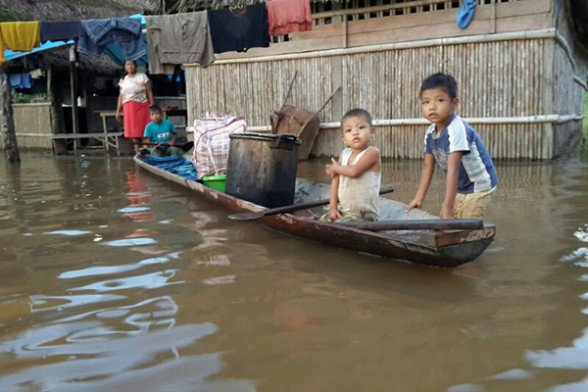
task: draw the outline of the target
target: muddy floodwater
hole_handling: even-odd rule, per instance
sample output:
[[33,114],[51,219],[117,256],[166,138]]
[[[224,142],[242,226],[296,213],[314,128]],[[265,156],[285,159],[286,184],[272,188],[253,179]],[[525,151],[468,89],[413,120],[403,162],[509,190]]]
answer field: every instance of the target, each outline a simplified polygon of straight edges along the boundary
[[[486,218],[497,225],[497,238],[481,257],[456,269],[438,269],[360,254],[290,237],[247,222],[230,221],[225,210],[197,197],[188,190],[138,169],[129,157],[56,157],[26,152],[15,168],[0,158],[0,391],[301,391],[588,391],[588,154],[548,162],[497,162],[500,184]],[[388,161],[383,164],[383,185],[396,189],[389,197],[408,203],[416,189],[421,161]],[[300,164],[299,176],[327,182],[322,159]],[[443,191],[442,177],[437,175],[424,208],[439,213]]]

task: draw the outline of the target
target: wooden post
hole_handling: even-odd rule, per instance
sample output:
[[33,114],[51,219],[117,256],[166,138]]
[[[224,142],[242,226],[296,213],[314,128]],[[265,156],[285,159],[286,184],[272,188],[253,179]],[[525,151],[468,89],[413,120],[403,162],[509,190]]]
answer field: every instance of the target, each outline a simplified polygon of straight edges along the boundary
[[[51,104],[51,121],[52,135],[54,135],[65,132],[65,127],[62,106],[62,98],[59,90],[55,84],[54,77],[54,69],[50,65],[47,70],[47,94],[48,100]],[[54,154],[60,155],[67,153],[66,140],[54,139],[53,142]]]
[[[77,103],[77,92],[78,88],[77,78],[78,80],[77,73],[76,58],[75,51],[75,47],[71,45],[70,50],[70,89],[71,93],[72,115],[72,131],[73,135],[77,135],[79,132],[78,108]],[[76,152],[79,145],[80,140],[76,138],[74,141],[74,152]]]
[[496,20],[497,6],[496,2],[492,2],[490,5],[490,33],[494,34],[495,32],[496,34]]
[[11,97],[11,88],[4,67],[0,65],[0,138],[5,157],[9,162],[16,163],[20,162],[19,152],[16,139]]

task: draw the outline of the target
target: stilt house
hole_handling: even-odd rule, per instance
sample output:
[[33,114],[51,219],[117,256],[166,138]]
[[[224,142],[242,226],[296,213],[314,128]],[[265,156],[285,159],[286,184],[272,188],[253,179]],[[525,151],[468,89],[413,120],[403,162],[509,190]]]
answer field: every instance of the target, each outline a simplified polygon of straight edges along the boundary
[[346,110],[359,106],[371,112],[375,120],[377,134],[375,142],[385,158],[421,158],[423,153],[423,138],[426,121],[421,117],[418,95],[419,83],[429,74],[440,71],[453,74],[459,83],[460,115],[468,120],[480,133],[494,157],[505,159],[550,159],[560,154],[565,147],[580,137],[587,83],[588,61],[588,2],[568,0],[478,0],[473,22],[463,31],[455,23],[461,0],[353,0],[312,2],[313,26],[311,31],[294,33],[280,38],[268,48],[253,48],[244,53],[231,52],[220,55],[212,66],[204,69],[194,64],[186,65],[187,79],[188,119],[208,113],[243,115],[252,129],[269,130],[269,114],[282,105],[290,79],[299,72],[288,103],[311,111],[317,110],[338,86],[343,88],[321,113],[321,129],[311,153],[315,156],[338,154],[342,147],[338,121]]
[[[69,46],[64,46],[59,48],[36,53],[8,62],[4,66],[7,73],[16,73],[33,69],[40,69],[43,75],[35,84],[42,86],[39,101],[32,103],[16,103],[12,105],[15,128],[18,146],[23,148],[46,149],[61,153],[66,151],[65,139],[54,138],[61,134],[101,132],[103,125],[101,117],[97,113],[101,110],[115,110],[118,88],[113,84],[114,91],[107,96],[100,96],[94,87],[97,79],[111,79],[115,81],[122,75],[122,67],[105,55],[95,58],[79,56],[73,62],[69,50]],[[100,2],[88,0],[71,1],[63,0],[41,1],[20,1],[0,0],[0,12],[6,19],[21,20],[60,21],[115,17],[121,17],[156,9],[155,1],[139,0],[104,0]],[[109,118],[110,125],[116,127],[114,120]],[[80,143],[79,138],[75,143]]]

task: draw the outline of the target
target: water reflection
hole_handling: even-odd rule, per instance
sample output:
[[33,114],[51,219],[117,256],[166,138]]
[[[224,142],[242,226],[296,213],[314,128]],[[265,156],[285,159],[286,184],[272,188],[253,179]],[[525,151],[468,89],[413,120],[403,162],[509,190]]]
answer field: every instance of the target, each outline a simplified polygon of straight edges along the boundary
[[126,216],[137,222],[148,222],[153,220],[153,214],[150,210],[150,208],[144,206],[150,204],[150,194],[147,190],[145,182],[140,180],[134,170],[126,170],[125,174],[128,190],[125,196],[129,202],[129,206],[118,211],[121,212]]

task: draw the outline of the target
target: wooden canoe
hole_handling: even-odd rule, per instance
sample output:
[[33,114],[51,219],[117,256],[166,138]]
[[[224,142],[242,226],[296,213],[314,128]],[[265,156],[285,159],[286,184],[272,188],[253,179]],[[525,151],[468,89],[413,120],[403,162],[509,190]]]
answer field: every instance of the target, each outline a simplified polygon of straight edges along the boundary
[[[264,226],[296,236],[339,247],[379,256],[439,267],[454,267],[473,260],[481,254],[492,241],[495,234],[495,225],[485,223],[483,229],[473,230],[409,230],[369,231],[334,223],[320,221],[315,218],[324,212],[323,206],[311,209],[281,214],[265,216],[254,221]],[[159,176],[190,188],[202,197],[222,206],[232,213],[260,211],[266,208],[218,191],[146,163],[139,155],[134,158],[139,166]],[[422,210],[417,209],[406,212],[406,204],[381,197],[380,209],[381,219],[386,220],[400,219],[404,220],[415,219],[436,219],[439,218]],[[329,185],[298,179],[297,183],[294,204],[329,198]]]

